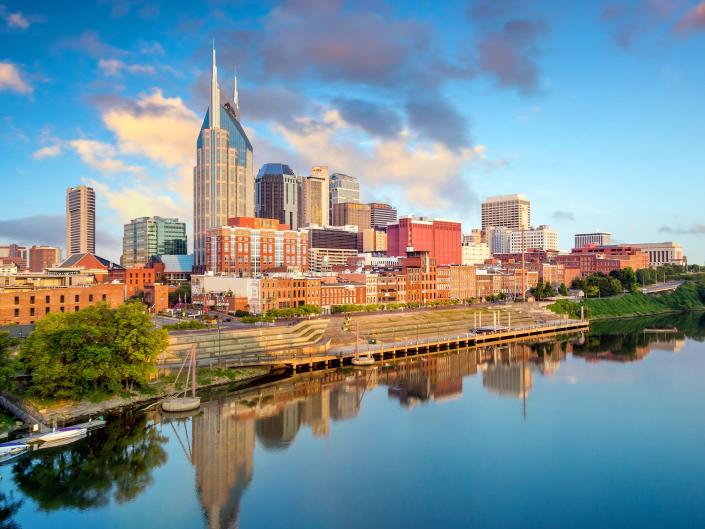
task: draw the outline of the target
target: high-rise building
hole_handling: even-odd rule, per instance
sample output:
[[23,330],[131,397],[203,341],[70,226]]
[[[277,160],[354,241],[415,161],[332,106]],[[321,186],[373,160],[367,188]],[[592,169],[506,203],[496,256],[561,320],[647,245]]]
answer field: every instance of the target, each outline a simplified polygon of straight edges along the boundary
[[218,83],[215,48],[212,57],[210,103],[198,136],[196,164],[194,170],[194,268],[201,271],[205,264],[205,237],[208,229],[226,224],[228,218],[236,216],[254,216],[255,209],[253,161],[253,148],[240,122],[237,82],[235,77],[232,101],[223,103],[220,99],[220,88]]
[[187,245],[186,224],[175,218],[143,217],[131,220],[130,223],[124,225],[123,247],[122,265],[128,269],[145,265],[153,257],[159,255],[185,255],[187,251]]
[[387,256],[404,257],[411,253],[427,252],[430,259],[434,259],[438,266],[457,264],[461,264],[462,260],[461,247],[461,223],[456,221],[439,219],[430,220],[422,217],[418,219],[408,216],[400,217],[398,222],[387,227]]
[[487,258],[488,260],[491,255],[488,243],[478,242],[463,242],[461,249],[462,261],[462,265],[472,265],[483,264]]
[[481,205],[482,229],[490,227],[502,227],[518,229],[527,229],[531,224],[531,214],[530,201],[522,194],[496,196],[487,198]]
[[389,204],[379,203],[369,203],[370,213],[371,227],[378,229],[386,228],[388,224],[392,224],[396,223],[398,219],[397,214],[397,210]]
[[357,250],[358,233],[353,229],[349,229],[342,227],[335,228],[331,227],[326,229],[316,228],[307,230],[308,234],[309,248],[342,249]]
[[491,254],[506,254],[511,252],[511,243],[513,230],[505,227],[490,227],[486,230],[487,234],[487,242]]
[[333,205],[333,214],[332,225],[337,226],[356,225],[360,231],[371,227],[371,223],[370,206],[366,204],[352,203],[337,203]]
[[310,176],[301,179],[299,194],[299,209],[298,218],[300,227],[315,225],[324,227],[329,225],[329,212],[330,208],[329,203],[329,183],[328,170],[327,166],[313,166]]
[[574,248],[581,248],[587,245],[594,244],[600,246],[606,246],[611,244],[612,240],[612,234],[608,232],[595,232],[591,233],[587,233],[575,234],[575,241]]
[[340,173],[334,173],[330,176],[329,185],[329,189],[330,197],[329,202],[330,208],[329,219],[332,224],[333,218],[333,208],[334,204],[343,203],[360,203],[360,192],[358,179],[352,176]]
[[29,250],[29,271],[38,273],[43,272],[46,268],[50,268],[58,265],[61,261],[61,253],[59,248],[48,246],[38,246],[34,245]]
[[95,253],[95,192],[93,188],[85,186],[67,188],[66,199],[66,258],[77,253]]
[[292,230],[297,230],[299,226],[298,217],[299,187],[299,179],[295,173],[288,165],[280,163],[267,163],[262,166],[257,175],[256,182],[256,217],[278,219],[280,223],[289,225]]

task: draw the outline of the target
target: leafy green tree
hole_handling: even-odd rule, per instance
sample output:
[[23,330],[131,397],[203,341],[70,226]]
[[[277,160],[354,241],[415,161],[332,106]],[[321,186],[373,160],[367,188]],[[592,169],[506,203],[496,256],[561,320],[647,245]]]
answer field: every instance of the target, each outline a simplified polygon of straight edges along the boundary
[[559,287],[558,291],[561,296],[568,296],[569,294],[568,288],[566,287],[565,283],[561,283]]
[[169,299],[169,305],[172,306],[176,304],[181,300],[183,302],[191,300],[191,287],[190,283],[181,283],[174,291],[169,293],[168,297]]
[[609,275],[613,278],[619,280],[624,290],[631,292],[636,291],[637,279],[637,275],[631,267],[628,267],[624,269],[616,269],[611,271]]
[[128,303],[113,309],[103,304],[76,312],[51,314],[37,324],[36,328],[20,346],[20,360],[32,379],[27,390],[41,397],[62,398],[81,398],[90,393],[101,392],[114,392],[123,387],[131,390],[134,384],[143,385],[148,381],[149,374],[154,371],[156,358],[167,345],[167,332],[162,329],[157,329],[141,303]]
[[6,332],[0,332],[0,390],[6,390],[11,388],[14,376],[17,370],[16,362],[11,355],[11,349],[17,344],[17,340],[13,338]]

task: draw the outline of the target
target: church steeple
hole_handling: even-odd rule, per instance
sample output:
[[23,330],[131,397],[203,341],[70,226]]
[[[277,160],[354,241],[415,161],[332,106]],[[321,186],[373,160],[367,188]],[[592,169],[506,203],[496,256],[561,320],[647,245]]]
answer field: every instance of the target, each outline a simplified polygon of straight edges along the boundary
[[216,54],[215,48],[213,42],[212,55],[211,84],[211,92],[209,112],[209,128],[220,128],[220,97],[217,77]]

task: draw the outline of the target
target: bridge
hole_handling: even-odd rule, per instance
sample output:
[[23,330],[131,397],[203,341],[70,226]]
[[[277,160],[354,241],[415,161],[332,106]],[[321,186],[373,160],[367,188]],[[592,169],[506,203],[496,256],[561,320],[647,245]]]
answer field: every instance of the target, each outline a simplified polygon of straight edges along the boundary
[[685,282],[681,280],[675,280],[655,284],[643,287],[641,291],[645,294],[656,294],[665,292],[674,291]]

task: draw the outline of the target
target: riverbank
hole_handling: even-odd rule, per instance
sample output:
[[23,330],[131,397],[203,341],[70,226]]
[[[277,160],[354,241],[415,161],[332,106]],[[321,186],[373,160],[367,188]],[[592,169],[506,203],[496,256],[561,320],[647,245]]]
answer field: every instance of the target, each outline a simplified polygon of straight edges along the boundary
[[700,286],[694,283],[686,283],[673,292],[659,295],[649,295],[638,292],[605,298],[591,298],[578,302],[561,300],[547,306],[548,310],[573,317],[580,317],[581,307],[583,308],[585,316],[591,320],[595,321],[682,312],[689,310],[705,310],[705,290]]
[[[98,396],[92,400],[75,401],[71,400],[52,401],[40,400],[25,396],[12,398],[14,402],[43,425],[66,425],[87,420],[100,415],[112,415],[121,414],[133,409],[155,403],[165,397],[183,390],[184,379],[182,376],[178,389],[174,384],[174,375],[167,374],[161,376],[154,382],[140,392]],[[270,375],[270,369],[265,367],[246,367],[248,368],[228,369],[200,368],[197,373],[198,390],[202,391],[214,388],[229,386],[234,388],[250,386],[267,380]]]

